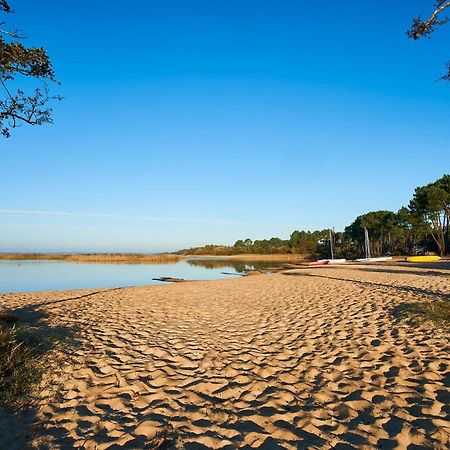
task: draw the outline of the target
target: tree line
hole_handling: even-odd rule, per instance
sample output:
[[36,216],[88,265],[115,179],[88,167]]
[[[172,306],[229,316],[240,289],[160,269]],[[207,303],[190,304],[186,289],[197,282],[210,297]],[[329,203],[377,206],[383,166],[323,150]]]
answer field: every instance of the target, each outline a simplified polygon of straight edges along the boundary
[[[367,228],[370,238],[371,252],[373,256],[401,254],[420,254],[431,252],[444,256],[450,249],[450,175],[446,174],[439,179],[424,186],[417,187],[408,205],[401,208],[396,212],[386,210],[369,212],[359,216],[341,232],[332,233],[335,251],[335,256],[350,258],[364,256],[364,229]],[[182,250],[177,253],[197,255],[270,254],[286,254],[295,253],[308,255],[330,257],[330,233],[328,229],[311,231],[295,230],[288,239],[273,238],[254,241],[250,239],[238,240],[233,246],[219,245],[209,245]]]

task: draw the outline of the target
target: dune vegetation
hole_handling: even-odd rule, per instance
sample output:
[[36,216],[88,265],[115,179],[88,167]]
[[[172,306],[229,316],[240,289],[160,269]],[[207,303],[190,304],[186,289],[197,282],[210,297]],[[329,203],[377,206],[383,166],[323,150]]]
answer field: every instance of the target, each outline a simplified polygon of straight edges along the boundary
[[41,355],[41,346],[39,341],[30,328],[18,323],[19,319],[12,314],[6,313],[0,313],[0,406],[22,405],[27,403],[30,395],[41,380],[43,369]]

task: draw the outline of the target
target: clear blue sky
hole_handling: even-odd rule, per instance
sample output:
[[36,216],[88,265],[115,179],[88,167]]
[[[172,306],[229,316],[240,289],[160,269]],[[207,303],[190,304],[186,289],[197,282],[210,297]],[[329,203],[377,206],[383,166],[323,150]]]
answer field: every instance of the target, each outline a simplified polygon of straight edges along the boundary
[[46,46],[62,85],[56,89],[66,100],[54,105],[54,125],[16,130],[10,140],[0,140],[0,251],[160,251],[210,243],[231,243],[240,238],[288,237],[293,229],[343,228],[359,214],[376,209],[396,210],[409,201],[415,187],[431,181],[450,171],[450,85],[434,81],[444,72],[449,53],[450,25],[444,26],[429,40],[414,42],[404,36],[413,16],[429,13],[433,2],[420,0],[278,1],[253,0],[245,1],[134,0],[130,2],[90,1],[11,0],[17,13],[7,18],[28,35],[27,44]]

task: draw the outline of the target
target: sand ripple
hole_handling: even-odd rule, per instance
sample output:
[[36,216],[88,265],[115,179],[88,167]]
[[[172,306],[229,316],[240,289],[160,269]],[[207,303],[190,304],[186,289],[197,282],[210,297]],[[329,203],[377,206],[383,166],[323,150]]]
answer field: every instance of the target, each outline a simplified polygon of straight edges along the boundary
[[[439,330],[417,329],[393,316],[391,309],[400,303],[448,297],[450,293],[448,271],[426,275],[420,270],[375,270],[328,268],[324,270],[303,270],[290,276],[280,274],[232,280],[109,290],[81,297],[89,292],[62,292],[0,296],[2,304],[22,306],[46,301],[40,308],[48,312],[51,323],[79,327],[78,344],[52,376],[58,378],[58,392],[51,388],[44,392],[38,414],[42,421],[36,441],[44,448],[128,449],[151,448],[168,437],[172,448],[203,449],[257,448],[262,449],[332,448],[443,449],[450,445],[450,369],[448,336]],[[13,448],[12,434],[7,433],[0,442]]]

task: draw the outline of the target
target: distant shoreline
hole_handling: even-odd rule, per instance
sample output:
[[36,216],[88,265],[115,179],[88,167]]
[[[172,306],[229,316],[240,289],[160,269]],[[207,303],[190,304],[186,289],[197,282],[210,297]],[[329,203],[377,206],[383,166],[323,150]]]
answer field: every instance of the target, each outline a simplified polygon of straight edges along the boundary
[[80,262],[168,262],[177,262],[185,258],[183,256],[171,254],[137,254],[115,253],[108,254],[102,253],[76,254],[53,254],[31,253],[4,253],[0,255],[0,260],[54,260]]
[[55,260],[81,262],[177,262],[183,260],[204,258],[220,260],[259,261],[292,261],[303,262],[307,260],[308,256],[304,254],[248,254],[226,255],[180,255],[161,253],[163,254],[145,254],[111,253],[112,254],[100,253],[73,254],[69,253],[65,254],[48,253],[50,254],[38,253],[0,253],[0,260]]
[[303,262],[308,261],[309,255],[301,254],[247,254],[225,255],[192,255],[188,254],[184,256],[188,259],[207,258],[221,260],[227,260],[254,261],[260,261],[264,260],[269,261],[292,261]]

